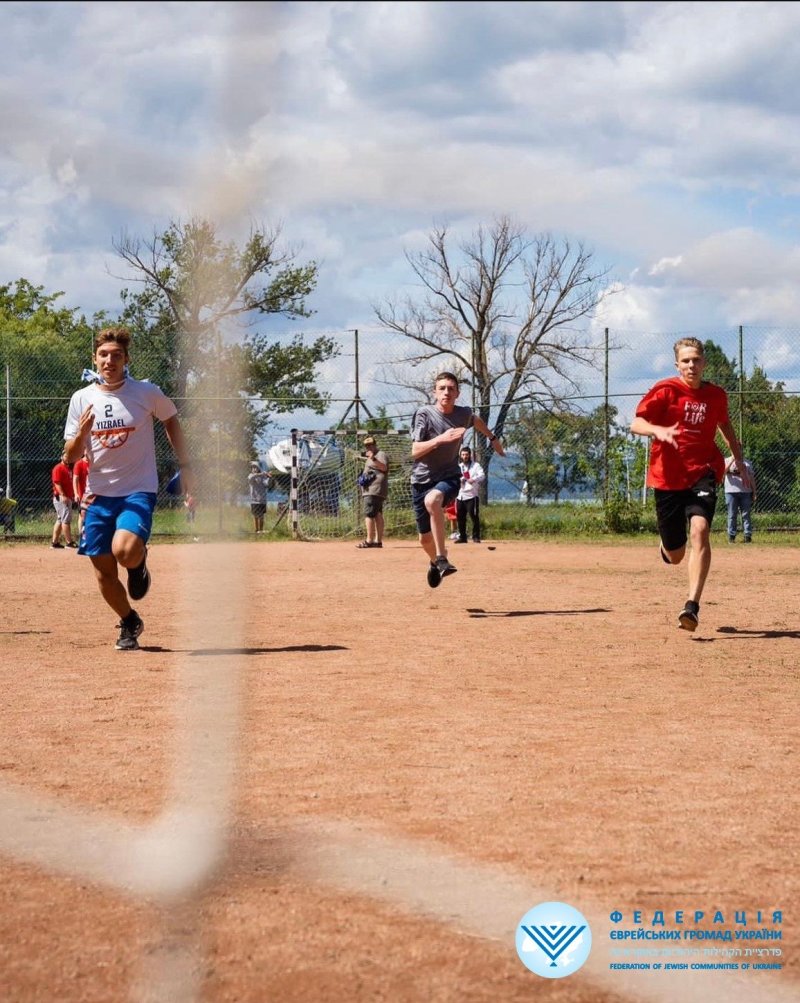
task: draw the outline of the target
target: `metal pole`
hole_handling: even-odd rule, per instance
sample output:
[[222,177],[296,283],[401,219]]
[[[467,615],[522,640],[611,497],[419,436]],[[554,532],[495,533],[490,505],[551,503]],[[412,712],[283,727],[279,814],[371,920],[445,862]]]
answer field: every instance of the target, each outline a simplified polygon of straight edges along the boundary
[[216,345],[217,355],[217,424],[216,447],[216,457],[218,524],[218,533],[222,535],[223,525],[223,496],[222,473],[222,398],[221,378],[222,356],[222,350],[221,333],[217,331]]
[[354,347],[355,369],[355,410],[356,430],[360,429],[360,387],[359,364],[359,347],[358,330],[354,328]]
[[299,495],[298,488],[299,477],[298,472],[298,430],[295,428],[291,430],[291,464],[290,497],[291,526],[293,539],[299,539],[299,534],[298,499]]
[[[476,333],[473,329],[471,333],[471,357],[472,379],[472,408],[473,414],[477,413],[478,403],[478,393],[476,373]],[[471,441],[473,452],[477,457],[477,436],[473,426],[472,432]]]
[[744,452],[743,424],[744,410],[744,377],[743,354],[743,328],[740,324],[739,329],[739,430],[739,441],[742,449]]
[[609,417],[610,412],[609,407],[609,330],[606,326],[604,330],[604,400],[605,404],[604,417],[604,486],[603,491],[604,503],[608,504],[609,496],[609,456],[610,440]]
[[11,439],[11,396],[10,367],[7,363],[6,368],[6,498],[11,498]]

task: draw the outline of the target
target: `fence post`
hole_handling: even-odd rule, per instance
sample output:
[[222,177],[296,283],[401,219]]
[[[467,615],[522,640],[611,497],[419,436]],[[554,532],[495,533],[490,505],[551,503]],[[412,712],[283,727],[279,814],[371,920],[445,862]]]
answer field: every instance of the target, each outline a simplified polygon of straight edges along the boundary
[[6,366],[6,498],[12,497],[11,488],[11,394],[10,371],[10,366],[8,363]]
[[299,520],[298,511],[299,491],[298,448],[298,430],[294,427],[291,431],[291,464],[290,487],[290,506],[292,535],[294,539],[299,539]]
[[744,440],[743,436],[744,416],[744,379],[743,356],[743,326],[739,325],[739,332],[739,425],[738,434],[741,447],[744,452]]
[[610,412],[609,397],[609,330],[606,326],[604,330],[604,350],[605,354],[604,365],[604,473],[603,496],[604,504],[608,505],[609,497],[609,465],[610,425],[609,416]]

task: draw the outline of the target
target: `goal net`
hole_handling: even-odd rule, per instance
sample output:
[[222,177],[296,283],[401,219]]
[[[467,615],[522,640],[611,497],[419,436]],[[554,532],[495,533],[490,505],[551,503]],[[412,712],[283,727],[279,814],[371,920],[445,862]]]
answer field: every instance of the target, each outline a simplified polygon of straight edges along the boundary
[[286,503],[279,507],[277,520],[287,519],[294,537],[309,540],[334,540],[364,537],[363,493],[356,480],[364,469],[365,457],[362,440],[368,435],[374,436],[389,462],[389,496],[384,507],[385,529],[387,536],[413,534],[415,525],[411,501],[410,479],[411,467],[411,439],[408,430],[375,431],[293,430],[291,435],[275,443],[267,450],[266,465],[275,489],[286,496]]

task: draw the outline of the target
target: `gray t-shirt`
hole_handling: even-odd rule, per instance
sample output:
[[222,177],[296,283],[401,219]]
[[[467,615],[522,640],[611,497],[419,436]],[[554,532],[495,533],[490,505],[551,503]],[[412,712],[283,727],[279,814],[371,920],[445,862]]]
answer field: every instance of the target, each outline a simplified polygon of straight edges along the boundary
[[373,458],[386,467],[386,471],[380,471],[374,466],[369,458],[366,459],[363,474],[373,473],[375,475],[373,480],[363,491],[363,495],[371,495],[384,499],[388,499],[388,459],[386,454],[383,450],[378,450]]
[[[440,444],[433,450],[413,463],[411,478],[411,484],[420,484],[441,479],[460,478],[459,455],[463,440],[458,439],[454,441]],[[471,408],[466,406],[456,406],[450,414],[444,414],[434,405],[423,405],[415,414],[411,438],[416,442],[428,441],[452,428],[470,428],[473,423],[473,413]]]

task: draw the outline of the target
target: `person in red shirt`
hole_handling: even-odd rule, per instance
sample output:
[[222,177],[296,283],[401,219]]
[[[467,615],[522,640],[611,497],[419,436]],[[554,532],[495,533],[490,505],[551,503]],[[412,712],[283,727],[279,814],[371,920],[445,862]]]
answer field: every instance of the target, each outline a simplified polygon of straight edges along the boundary
[[702,379],[706,361],[702,342],[696,338],[681,338],[673,345],[678,376],[660,381],[651,388],[638,404],[630,431],[652,438],[647,484],[654,489],[661,558],[670,565],[681,563],[686,552],[687,536],[692,540],[688,563],[689,597],[678,617],[680,627],[691,632],[697,628],[700,600],[711,563],[710,530],[715,510],[717,486],[724,478],[725,460],[714,440],[718,429],[741,469],[743,465],[740,445],[729,417],[727,395],[724,389]]
[[55,549],[63,549],[65,545],[60,542],[62,532],[67,546],[75,549],[78,545],[72,540],[71,531],[71,524],[73,501],[73,479],[71,467],[66,463],[66,455],[62,454],[61,461],[52,468],[51,475],[53,490],[53,504],[56,511],[56,519],[53,529],[51,547]]
[[80,459],[73,465],[73,495],[75,504],[79,506],[79,536],[83,529],[84,515],[84,509],[82,502],[85,493],[89,469],[89,464],[87,456],[85,452]]

